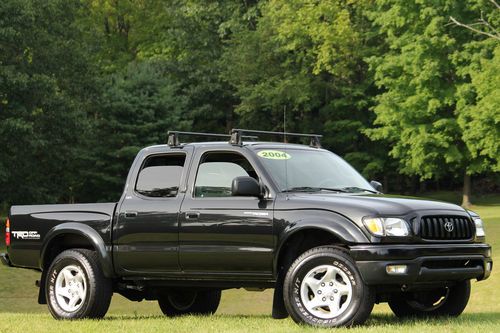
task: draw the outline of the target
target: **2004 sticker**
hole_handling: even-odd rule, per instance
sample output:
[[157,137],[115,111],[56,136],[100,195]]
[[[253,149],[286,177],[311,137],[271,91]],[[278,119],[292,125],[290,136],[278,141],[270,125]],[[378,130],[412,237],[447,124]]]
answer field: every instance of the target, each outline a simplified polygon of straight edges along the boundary
[[260,157],[269,159],[286,160],[292,158],[290,157],[292,156],[287,153],[282,151],[272,150],[263,150],[259,152],[256,154]]

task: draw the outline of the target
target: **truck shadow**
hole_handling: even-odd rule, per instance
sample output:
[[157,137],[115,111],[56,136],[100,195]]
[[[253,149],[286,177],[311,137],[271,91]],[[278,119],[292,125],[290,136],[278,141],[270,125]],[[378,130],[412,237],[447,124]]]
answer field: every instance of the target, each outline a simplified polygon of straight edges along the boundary
[[398,318],[391,314],[374,314],[370,316],[366,324],[370,326],[376,326],[400,324],[402,323],[409,324],[413,323],[417,324],[420,322],[425,322],[427,323],[434,322],[438,323],[443,322],[465,322],[469,324],[479,323],[483,323],[500,324],[500,312],[484,312],[482,313],[465,313],[457,317],[449,317],[431,318],[427,317],[419,318],[414,317],[406,318]]
[[[370,316],[364,326],[370,327],[385,326],[399,326],[403,324],[407,325],[423,323],[458,323],[463,322],[469,325],[489,323],[492,324],[500,324],[500,312],[486,312],[482,313],[466,313],[458,317],[426,318],[408,318],[404,319],[398,318],[391,314],[374,314]],[[165,316],[159,315],[117,314],[111,314],[102,319],[104,321],[127,320],[167,320],[172,319]],[[272,318],[268,315],[249,315],[217,314],[210,317],[212,321],[238,320],[239,321],[247,319],[252,320],[258,319],[267,320]],[[208,316],[199,316],[194,315],[185,318],[205,320]],[[276,320],[277,325],[284,320]],[[283,321],[292,320],[289,318]]]

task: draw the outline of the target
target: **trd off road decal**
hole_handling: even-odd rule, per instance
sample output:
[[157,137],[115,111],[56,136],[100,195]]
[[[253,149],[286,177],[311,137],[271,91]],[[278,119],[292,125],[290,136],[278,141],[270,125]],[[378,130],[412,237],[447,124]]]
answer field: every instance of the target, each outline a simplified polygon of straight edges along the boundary
[[39,235],[38,231],[12,231],[12,235],[17,239],[24,239],[22,240],[29,239],[40,239],[40,233]]
[[285,160],[292,158],[290,157],[292,156],[287,153],[282,151],[274,150],[262,150],[257,153],[258,156],[264,158],[268,159]]

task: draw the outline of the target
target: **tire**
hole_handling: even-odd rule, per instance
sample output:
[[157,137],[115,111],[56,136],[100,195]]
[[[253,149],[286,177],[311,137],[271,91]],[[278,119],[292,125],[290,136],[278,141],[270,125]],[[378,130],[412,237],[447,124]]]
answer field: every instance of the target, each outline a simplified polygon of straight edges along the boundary
[[111,281],[104,277],[96,252],[85,249],[70,249],[62,252],[55,258],[48,269],[45,289],[47,302],[49,310],[54,318],[60,319],[103,318],[109,307],[113,291]]
[[470,280],[466,280],[460,282],[453,286],[424,292],[409,292],[394,294],[389,301],[389,306],[395,315],[402,318],[409,317],[429,317],[450,316],[455,317],[460,315],[467,305],[470,295]]
[[160,308],[164,314],[171,317],[185,315],[195,314],[206,315],[210,315],[215,313],[220,303],[221,297],[221,290],[197,291],[183,289],[177,291],[171,291],[159,295],[158,300]]
[[331,247],[318,247],[307,251],[298,257],[290,267],[286,275],[284,283],[284,300],[288,312],[294,321],[320,327],[334,327],[359,325],[365,322],[373,309],[374,301],[374,293],[362,280],[359,272],[352,258],[344,251]]

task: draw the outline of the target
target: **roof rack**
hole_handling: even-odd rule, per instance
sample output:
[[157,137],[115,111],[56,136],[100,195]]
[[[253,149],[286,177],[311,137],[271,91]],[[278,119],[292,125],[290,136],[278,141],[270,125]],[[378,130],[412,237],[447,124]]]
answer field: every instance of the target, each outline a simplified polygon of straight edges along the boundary
[[[177,147],[181,145],[179,138],[180,135],[189,136],[193,136],[216,137],[230,139],[231,135],[227,134],[211,133],[196,132],[176,131],[168,131],[167,134],[168,136],[167,145]],[[242,138],[254,140],[252,139],[256,139],[259,137],[255,136],[246,135]]]
[[284,132],[262,131],[258,130],[236,129],[232,129],[230,134],[209,133],[199,132],[173,131],[168,131],[168,137],[167,144],[172,147],[178,147],[182,145],[179,139],[179,135],[190,136],[199,136],[221,138],[229,139],[229,143],[233,145],[242,145],[243,139],[247,139],[254,140],[260,138],[256,134],[260,134],[282,136],[303,137],[310,138],[310,147],[321,148],[320,138],[322,138],[322,135],[316,134],[307,134],[288,132]]
[[321,148],[320,138],[322,138],[322,135],[316,134],[307,134],[288,132],[284,132],[262,131],[256,130],[236,129],[232,129],[231,134],[230,143],[234,145],[242,145],[242,139],[245,137],[244,134],[256,134],[279,135],[284,136],[305,137],[310,138],[310,147]]

